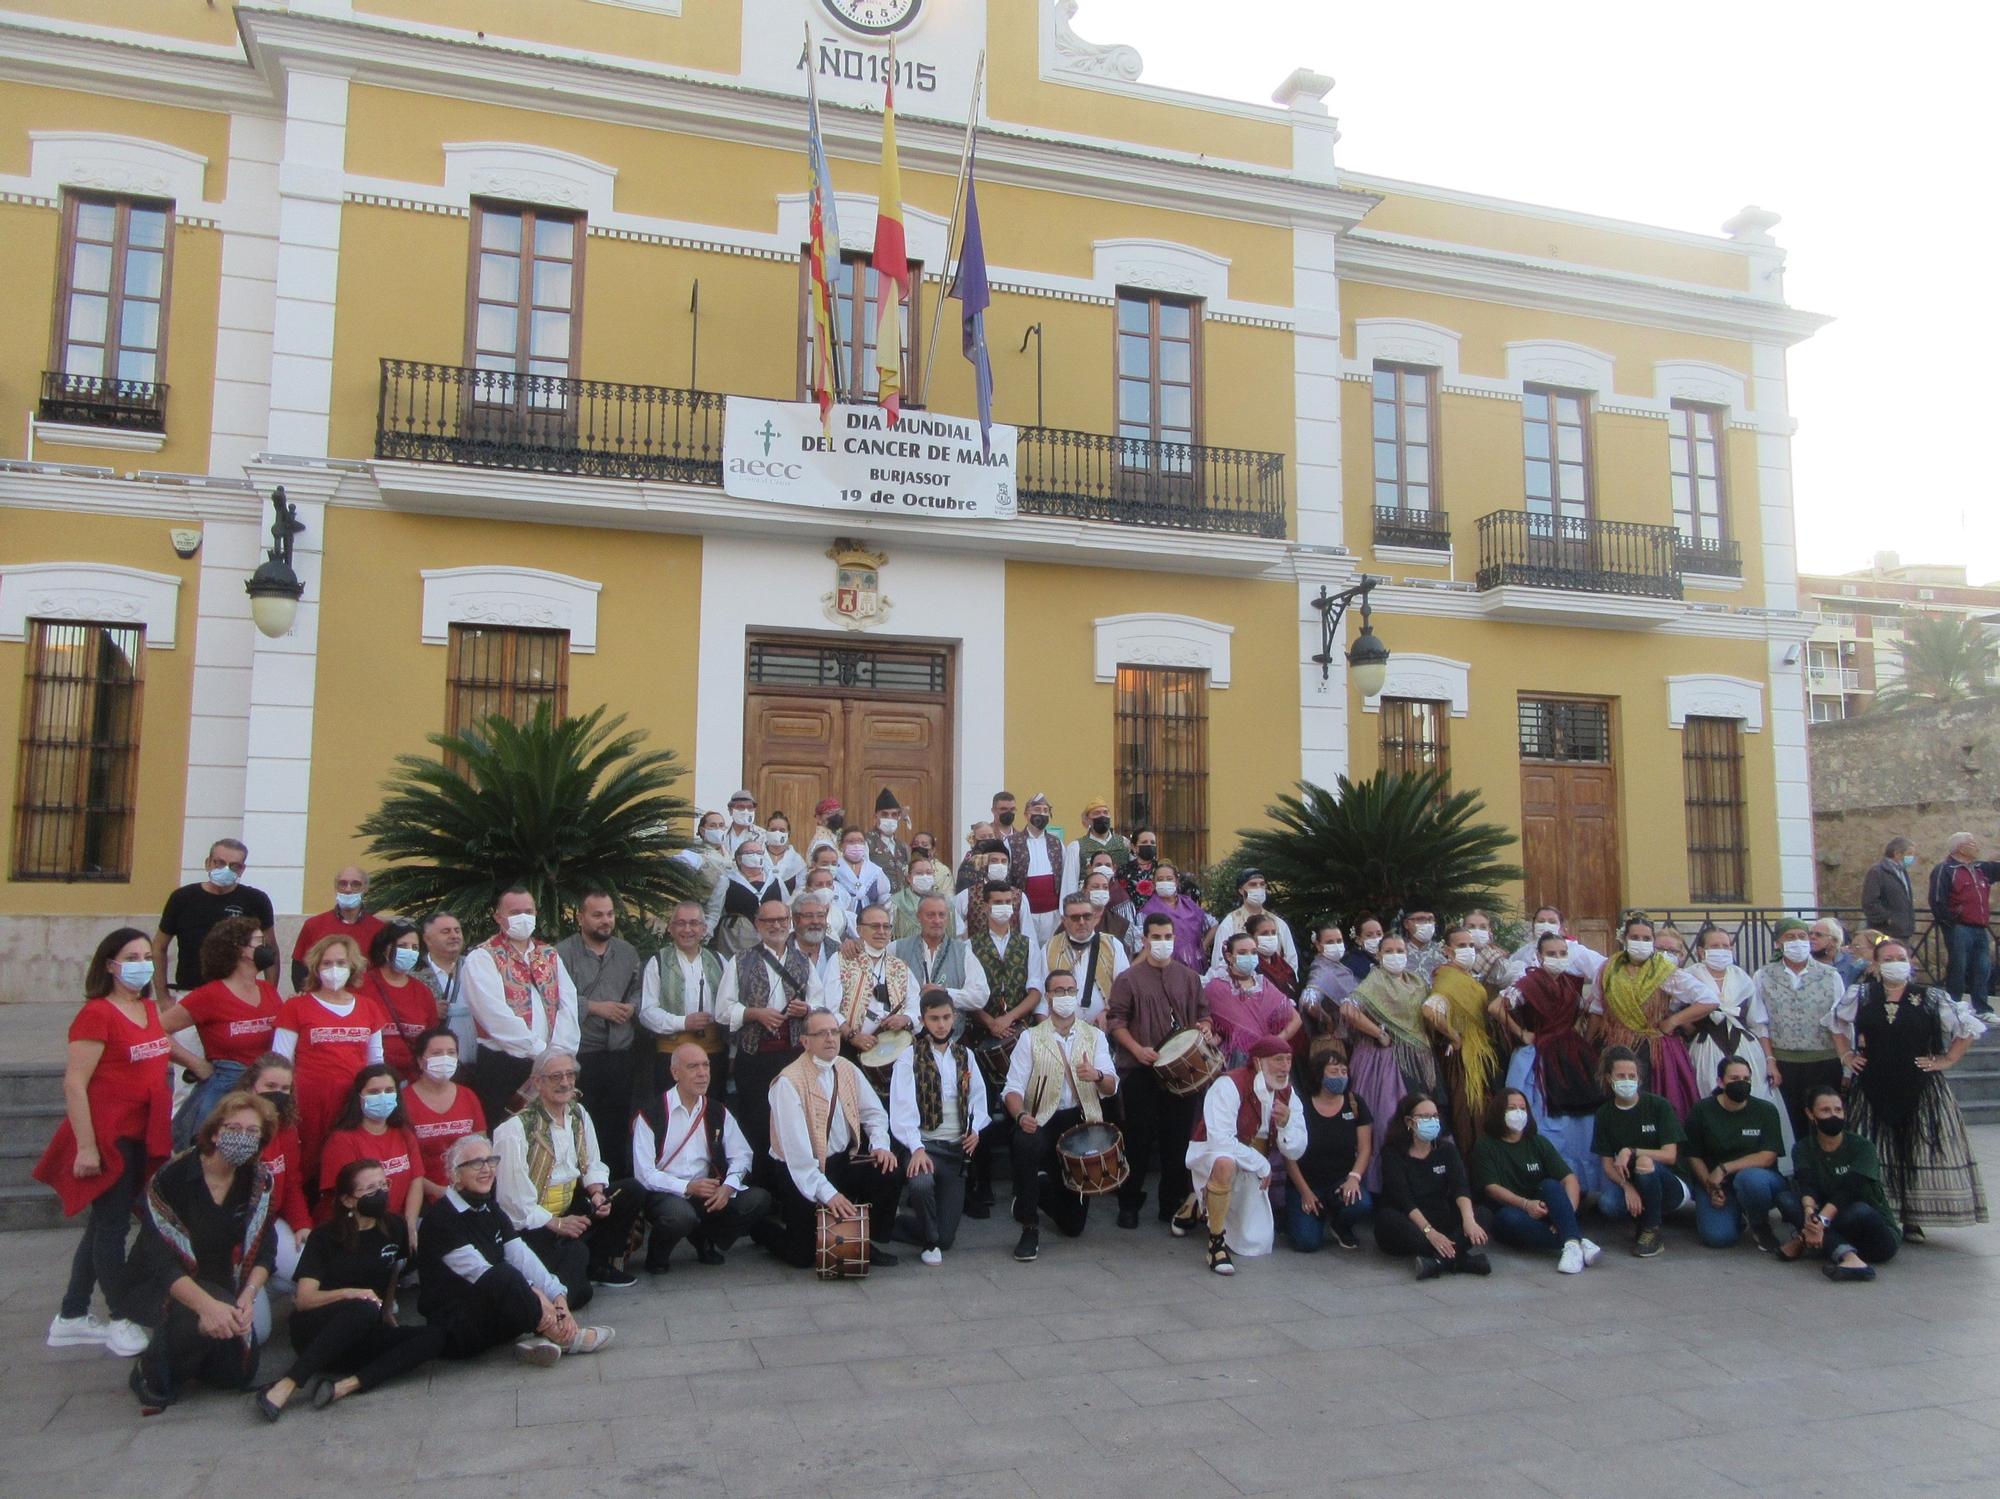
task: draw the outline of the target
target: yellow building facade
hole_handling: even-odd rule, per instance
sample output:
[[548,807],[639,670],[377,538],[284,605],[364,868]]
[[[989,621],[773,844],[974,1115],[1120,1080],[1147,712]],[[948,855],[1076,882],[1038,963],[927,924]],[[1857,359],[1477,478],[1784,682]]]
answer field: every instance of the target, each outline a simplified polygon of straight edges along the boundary
[[[216,837],[250,844],[251,881],[287,916],[325,906],[395,758],[479,711],[606,705],[688,762],[701,806],[744,785],[797,824],[824,793],[856,806],[891,788],[953,847],[992,793],[1046,791],[1071,829],[1099,794],[1189,862],[1224,856],[1278,791],[1388,764],[1447,768],[1524,835],[1529,901],[1554,899],[1599,929],[1620,905],[1804,904],[1813,898],[1784,358],[1822,320],[1787,306],[1771,214],[1701,237],[1366,175],[1338,153],[1329,79],[1301,68],[1256,106],[1145,83],[1134,49],[1086,41],[1055,0],[269,0],[136,10],[106,0],[11,0],[0,21],[0,252],[18,314],[0,329],[0,762],[15,796],[1,911],[29,965],[26,993],[68,996],[67,968],[112,917],[148,923]],[[861,406],[868,377],[883,82],[894,38],[904,221],[918,267],[906,379],[914,417],[976,409],[945,292],[963,138],[984,57],[976,162],[991,302],[999,509],[957,514],[837,500],[844,477],[773,502],[738,482],[753,419],[807,395],[805,73],[820,89],[846,290],[838,336]],[[254,627],[243,581],[260,560],[281,485],[303,524],[294,562],[307,591],[287,634]],[[1381,694],[1359,697],[1313,602],[1363,581],[1390,662]],[[883,460],[839,459],[868,492]]]

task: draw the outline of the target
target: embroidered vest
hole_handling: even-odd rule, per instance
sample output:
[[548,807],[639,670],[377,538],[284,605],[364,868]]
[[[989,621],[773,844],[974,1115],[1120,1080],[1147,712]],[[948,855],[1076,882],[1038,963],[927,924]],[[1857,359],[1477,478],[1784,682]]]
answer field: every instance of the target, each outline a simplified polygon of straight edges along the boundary
[[553,947],[538,941],[532,941],[526,954],[520,953],[504,936],[496,934],[480,948],[489,954],[501,979],[505,1004],[523,1024],[532,1027],[532,996],[541,998],[545,1023],[552,1028],[560,994],[557,976],[558,959]]
[[[1263,1107],[1255,1093],[1255,1067],[1243,1067],[1223,1074],[1235,1085],[1239,1100],[1234,1130],[1238,1142],[1262,1154],[1269,1149],[1269,1136],[1261,1131],[1264,1121]],[[1205,1141],[1207,1137],[1205,1117],[1198,1113],[1189,1137],[1193,1141]],[[1274,1093],[1274,1101],[1281,1100],[1289,1104],[1293,1095],[1290,1084]]]
[[[827,1159],[832,1110],[837,1104],[848,1129],[851,1148],[865,1144],[861,1123],[859,1089],[862,1077],[857,1067],[843,1059],[836,1059],[834,1066],[835,1099],[830,1103],[817,1087],[817,1064],[811,1055],[803,1055],[782,1070],[771,1086],[789,1085],[795,1088],[803,1106],[816,1164],[823,1169]],[[783,1145],[774,1130],[770,1142],[770,1152],[774,1160],[784,1163]]]
[[[746,1008],[774,1008],[782,1011],[794,997],[805,998],[811,973],[808,961],[796,946],[788,946],[782,960],[782,968],[796,986],[796,996],[791,985],[777,979],[767,958],[768,950],[760,944],[735,957],[738,1001]],[[742,1054],[796,1052],[801,1048],[802,1019],[791,1019],[775,1032],[767,1032],[761,1024],[745,1023],[738,1032],[738,1047]],[[780,992],[774,999],[774,988]]]
[[987,1015],[998,1016],[1020,1004],[1026,997],[1028,966],[1027,937],[1017,932],[1011,937],[1004,957],[998,950],[987,924],[982,920],[969,939],[970,949],[980,965],[988,983],[989,995],[985,1008]]
[[[669,946],[657,953],[660,1007],[668,1013],[683,1017],[688,1014],[684,975],[676,948]],[[705,1008],[712,1013],[722,974],[721,959],[711,950],[705,947],[699,950],[698,961],[706,983]]]
[[[841,1012],[843,1025],[849,1028],[857,1027],[866,1016],[874,998],[875,964],[864,956],[856,959],[841,958],[839,972],[842,995]],[[908,967],[891,953],[884,958],[883,973],[888,994],[886,1015],[905,1012],[913,996],[914,980]]]
[[1024,1104],[1040,1126],[1046,1124],[1060,1107],[1066,1078],[1071,1083],[1086,1121],[1094,1124],[1102,1120],[1101,1095],[1094,1084],[1076,1082],[1073,1057],[1095,1062],[1099,1031],[1080,1019],[1073,1023],[1071,1050],[1066,1057],[1051,1021],[1039,1024],[1030,1029],[1031,1067]]
[[[1098,950],[1093,978],[1093,988],[1103,1002],[1108,1003],[1115,964],[1112,938],[1100,931],[1094,938]],[[1090,964],[1087,957],[1080,959],[1072,951],[1070,942],[1066,935],[1060,933],[1049,942],[1046,955],[1048,973],[1080,973]]]
[[588,1155],[582,1107],[573,1103],[566,1111],[566,1126],[571,1137],[578,1171],[576,1181],[552,1185],[550,1180],[556,1161],[553,1139],[556,1123],[538,1098],[517,1113],[525,1139],[528,1175],[536,1188],[541,1207],[557,1216],[567,1211],[578,1183],[594,1164]]
[[[943,1097],[941,1081],[934,1045],[926,1037],[920,1039],[912,1050],[912,1066],[921,1134],[933,1135],[940,1129],[943,1115]],[[948,1054],[957,1074],[958,1090],[957,1096],[963,1128],[970,1128],[971,1055],[960,1042],[951,1042]]]

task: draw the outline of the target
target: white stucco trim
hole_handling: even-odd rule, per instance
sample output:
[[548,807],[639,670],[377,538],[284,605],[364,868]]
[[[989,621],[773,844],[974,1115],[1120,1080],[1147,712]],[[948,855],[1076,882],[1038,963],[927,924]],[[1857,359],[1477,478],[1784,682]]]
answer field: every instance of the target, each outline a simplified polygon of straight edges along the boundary
[[1763,684],[1755,680],[1720,674],[1686,674],[1666,677],[1669,728],[1682,730],[1689,715],[1740,720],[1746,732],[1761,732],[1764,725]]
[[1438,372],[1440,386],[1460,381],[1460,335],[1457,331],[1416,319],[1382,317],[1357,319],[1354,325],[1355,364],[1364,372],[1371,371],[1376,361],[1435,367]]
[[1364,699],[1363,712],[1378,715],[1383,697],[1449,702],[1451,717],[1463,718],[1469,715],[1469,663],[1437,655],[1396,651],[1390,656],[1382,694]]
[[1611,355],[1569,341],[1541,339],[1513,341],[1506,345],[1507,380],[1514,385],[1539,384],[1588,391],[1607,396],[1613,393],[1615,361]]
[[1157,665],[1207,670],[1211,688],[1227,689],[1231,682],[1231,640],[1235,627],[1191,616],[1162,613],[1139,613],[1098,618],[1094,622],[1094,678],[1101,683],[1115,682],[1119,665]]
[[[905,203],[903,209],[907,258],[922,263],[928,276],[941,275],[946,262],[949,219]],[[872,254],[878,213],[878,199],[871,195],[835,193],[835,207],[842,251]],[[808,194],[782,194],[777,197],[778,236],[775,248],[794,256],[809,239],[810,204]]]
[[598,599],[603,584],[549,571],[519,567],[494,565],[422,570],[423,590],[421,639],[427,645],[447,645],[450,625],[457,623],[568,631],[571,653],[594,654],[597,640]]
[[59,562],[0,566],[0,641],[24,642],[29,619],[80,621],[145,628],[145,645],[151,649],[174,649],[176,642],[177,608],[181,580],[176,576],[93,562]]
[[1147,238],[1118,238],[1093,241],[1093,282],[1103,287],[1151,290],[1218,303],[1228,299],[1228,259],[1186,244]]
[[84,131],[30,131],[30,180],[43,196],[55,197],[63,187],[172,201],[183,212],[199,211],[204,205],[204,183],[208,157],[173,146],[124,135]]
[[49,422],[33,419],[33,439],[37,446],[71,447],[130,452],[158,452],[165,446],[165,432],[152,432]]
[[1746,376],[1742,373],[1714,363],[1691,360],[1664,360],[1655,362],[1655,399],[1662,404],[1685,401],[1725,408],[1731,418],[1746,418],[1751,415]]
[[468,205],[473,198],[489,198],[561,208],[596,220],[611,212],[617,168],[571,153],[527,143],[485,141],[444,143],[446,196],[456,205]]

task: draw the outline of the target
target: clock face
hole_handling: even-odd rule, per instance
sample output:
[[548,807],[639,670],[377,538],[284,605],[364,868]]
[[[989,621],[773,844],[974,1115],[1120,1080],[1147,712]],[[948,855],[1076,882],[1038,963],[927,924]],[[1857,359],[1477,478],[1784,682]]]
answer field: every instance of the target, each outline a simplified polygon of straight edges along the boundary
[[916,19],[924,0],[821,0],[825,7],[838,22],[851,30],[871,36],[885,36],[905,29]]

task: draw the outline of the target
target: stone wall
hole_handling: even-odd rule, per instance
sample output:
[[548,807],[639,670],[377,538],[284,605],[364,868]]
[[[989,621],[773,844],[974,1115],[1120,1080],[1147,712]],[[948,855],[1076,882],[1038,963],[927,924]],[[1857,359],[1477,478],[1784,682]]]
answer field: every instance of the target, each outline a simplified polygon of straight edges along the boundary
[[[74,1006],[81,998],[84,971],[99,941],[116,928],[130,925],[151,935],[160,916],[158,907],[142,915],[128,916],[31,915],[0,917],[0,1004],[46,1002]],[[282,915],[277,922],[281,954],[281,990],[289,994],[289,955],[303,917]]]
[[1986,858],[2000,857],[2000,698],[1971,704],[1915,707],[1810,725],[1809,746],[1819,900],[1830,907],[1859,906],[1862,877],[1892,836],[1916,839],[1919,862],[1912,872],[1921,917],[1925,885],[1931,866],[1943,857],[1945,840],[1955,831],[1969,831],[1983,838]]

